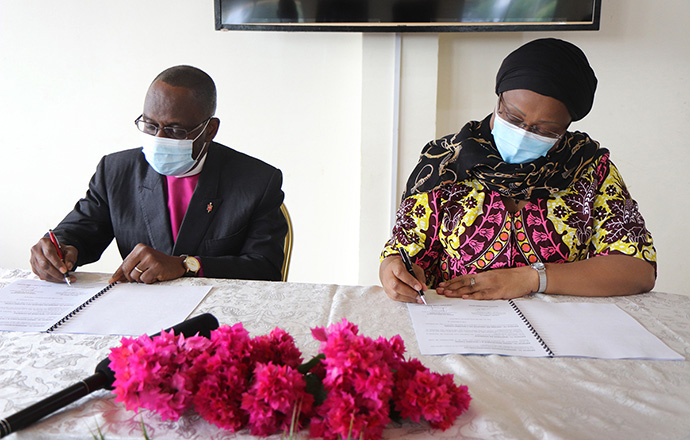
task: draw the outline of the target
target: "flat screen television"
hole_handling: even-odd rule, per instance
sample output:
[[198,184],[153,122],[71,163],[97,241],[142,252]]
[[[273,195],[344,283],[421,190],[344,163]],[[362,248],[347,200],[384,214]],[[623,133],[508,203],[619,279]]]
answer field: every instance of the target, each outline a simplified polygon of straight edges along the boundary
[[354,32],[447,32],[599,30],[601,0],[214,0],[215,24],[217,30],[317,31]]

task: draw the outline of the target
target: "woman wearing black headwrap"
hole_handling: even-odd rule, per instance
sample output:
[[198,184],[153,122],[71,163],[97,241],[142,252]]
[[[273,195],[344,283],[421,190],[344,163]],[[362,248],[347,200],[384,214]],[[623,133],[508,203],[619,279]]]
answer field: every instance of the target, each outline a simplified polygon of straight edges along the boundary
[[[609,152],[584,133],[567,131],[571,122],[582,119],[592,108],[597,80],[583,52],[571,43],[551,38],[532,41],[518,48],[503,61],[496,79],[497,106],[483,121],[470,121],[460,132],[431,142],[424,147],[419,161],[408,181],[391,239],[383,250],[380,276],[384,290],[393,299],[409,302],[419,301],[416,291],[427,285],[448,296],[478,299],[516,298],[534,292],[591,296],[626,295],[652,290],[655,281],[656,255],[651,236],[617,169],[609,160]],[[401,246],[411,256],[417,279],[406,272],[399,253]]]

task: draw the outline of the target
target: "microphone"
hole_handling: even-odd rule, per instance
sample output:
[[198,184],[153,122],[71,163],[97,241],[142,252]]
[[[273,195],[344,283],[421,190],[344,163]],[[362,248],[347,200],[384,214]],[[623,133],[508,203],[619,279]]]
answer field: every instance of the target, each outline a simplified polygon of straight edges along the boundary
[[[104,388],[112,391],[115,373],[109,367],[110,360],[106,357],[96,366],[94,374],[69,387],[30,406],[0,421],[0,438],[22,429],[30,425],[51,413],[95,391]],[[197,334],[210,339],[210,332],[220,326],[217,320],[212,314],[206,313],[190,319],[165,330],[166,332],[173,330],[176,335],[183,334],[186,338]],[[159,336],[159,332],[152,336]]]

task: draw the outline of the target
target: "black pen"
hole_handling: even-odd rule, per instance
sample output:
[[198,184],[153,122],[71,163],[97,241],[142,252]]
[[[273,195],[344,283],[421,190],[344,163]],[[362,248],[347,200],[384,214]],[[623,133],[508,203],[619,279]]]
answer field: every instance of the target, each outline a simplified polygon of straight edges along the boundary
[[[403,247],[398,247],[398,250],[405,265],[407,270],[412,276],[416,278],[409,256]],[[422,301],[425,305],[427,304],[423,290],[421,289],[417,291]]]
[[[62,261],[64,264],[64,258],[62,253],[60,244],[57,238],[54,234],[52,230],[53,229],[49,229],[49,236],[51,241],[55,247],[57,251],[59,257]],[[71,284],[69,277],[69,271],[68,271],[63,274],[65,280],[69,287]]]

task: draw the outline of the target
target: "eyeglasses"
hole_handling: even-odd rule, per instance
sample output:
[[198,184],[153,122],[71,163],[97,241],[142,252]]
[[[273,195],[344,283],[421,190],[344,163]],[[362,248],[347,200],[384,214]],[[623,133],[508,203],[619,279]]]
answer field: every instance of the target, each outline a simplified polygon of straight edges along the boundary
[[560,134],[550,130],[544,129],[537,125],[527,125],[522,119],[508,111],[507,107],[502,94],[499,97],[499,108],[497,112],[502,115],[504,120],[515,126],[540,136],[555,139],[560,139],[564,133]]
[[167,137],[175,139],[187,139],[190,135],[192,133],[200,128],[209,121],[211,117],[205,120],[195,127],[191,129],[187,129],[179,127],[160,127],[156,124],[144,121],[142,113],[134,122],[137,127],[141,132],[154,136],[156,136],[161,129]]

